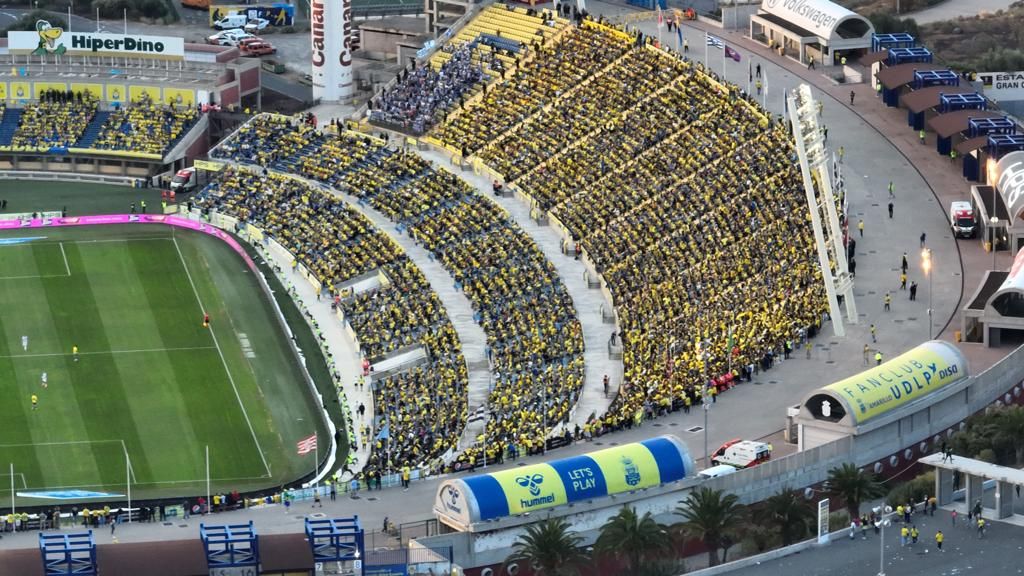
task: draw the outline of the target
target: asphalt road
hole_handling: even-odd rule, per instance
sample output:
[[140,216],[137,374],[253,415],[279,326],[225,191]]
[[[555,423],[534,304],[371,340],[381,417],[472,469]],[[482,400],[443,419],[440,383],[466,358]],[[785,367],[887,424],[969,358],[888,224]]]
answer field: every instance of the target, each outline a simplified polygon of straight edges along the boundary
[[264,89],[273,91],[299,101],[306,102],[312,102],[312,90],[311,86],[301,83],[293,74],[286,76],[270,73],[265,71],[261,71],[261,82]]

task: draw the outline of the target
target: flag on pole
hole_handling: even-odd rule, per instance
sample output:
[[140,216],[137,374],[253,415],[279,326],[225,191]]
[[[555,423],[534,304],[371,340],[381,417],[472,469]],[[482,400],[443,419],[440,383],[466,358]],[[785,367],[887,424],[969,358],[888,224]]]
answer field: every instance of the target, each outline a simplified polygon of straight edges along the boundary
[[680,48],[680,44],[681,46],[683,42],[683,33],[681,28],[678,24],[678,22],[676,23],[677,41],[677,52]]
[[299,441],[297,444],[297,451],[298,455],[305,455],[317,449],[317,435],[316,434]]
[[385,424],[381,429],[375,439],[389,439],[390,435],[389,428],[389,424]]
[[719,38],[715,36],[711,35],[706,32],[706,46],[712,47],[720,49],[724,47],[723,41]]
[[741,62],[741,55],[735,50],[727,45],[724,45],[724,53],[726,57],[731,58],[736,62]]
[[659,29],[664,26],[664,20],[662,10],[660,4],[656,5],[657,19],[657,25]]

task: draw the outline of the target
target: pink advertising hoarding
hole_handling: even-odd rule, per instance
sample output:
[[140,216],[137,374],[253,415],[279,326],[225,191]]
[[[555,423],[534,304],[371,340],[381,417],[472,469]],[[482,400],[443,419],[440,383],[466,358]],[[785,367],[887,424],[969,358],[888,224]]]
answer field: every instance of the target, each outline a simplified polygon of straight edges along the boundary
[[109,215],[79,216],[55,218],[39,218],[27,220],[0,220],[0,230],[19,229],[33,229],[51,227],[130,224],[160,224],[197,231],[218,238],[228,244],[246,263],[251,269],[255,270],[255,265],[249,256],[236,240],[225,232],[209,224],[173,215],[143,214],[115,214]]

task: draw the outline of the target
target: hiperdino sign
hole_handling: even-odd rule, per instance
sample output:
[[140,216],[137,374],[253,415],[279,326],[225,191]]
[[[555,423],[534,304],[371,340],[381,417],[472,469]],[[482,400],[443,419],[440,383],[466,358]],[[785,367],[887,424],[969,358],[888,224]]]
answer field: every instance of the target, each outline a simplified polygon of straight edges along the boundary
[[11,54],[28,54],[41,56],[54,55],[140,57],[167,59],[184,59],[184,39],[179,37],[145,36],[82,32],[68,32],[58,27],[54,27],[47,21],[41,20],[37,22],[35,31],[13,31],[8,34],[8,43]]

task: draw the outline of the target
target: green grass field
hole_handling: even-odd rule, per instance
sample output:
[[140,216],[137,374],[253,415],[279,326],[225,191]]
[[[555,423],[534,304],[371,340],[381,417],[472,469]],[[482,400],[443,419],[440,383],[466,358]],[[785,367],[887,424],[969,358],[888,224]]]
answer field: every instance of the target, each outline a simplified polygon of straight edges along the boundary
[[[295,454],[295,442],[317,431],[325,448],[329,442],[296,359],[254,276],[228,246],[205,235],[154,225],[137,225],[7,231],[0,235],[0,423],[0,502],[10,497],[9,463],[14,463],[15,492],[73,489],[126,493],[126,452],[131,461],[133,498],[174,497],[205,492],[205,446],[209,446],[213,491],[252,490],[280,485],[313,470],[313,457]],[[38,187],[30,197],[18,198],[19,190],[0,188],[0,198],[10,197],[8,211],[55,209]],[[70,214],[110,211],[101,200],[89,195],[90,209],[77,202],[67,207]],[[126,194],[126,190],[90,185],[92,194]],[[202,310],[210,311],[211,328],[202,327]],[[73,344],[79,347],[78,362],[70,355]],[[34,411],[29,398],[38,395],[38,407]],[[47,503],[42,500],[22,499],[22,504]],[[54,188],[66,195],[66,184]]]

